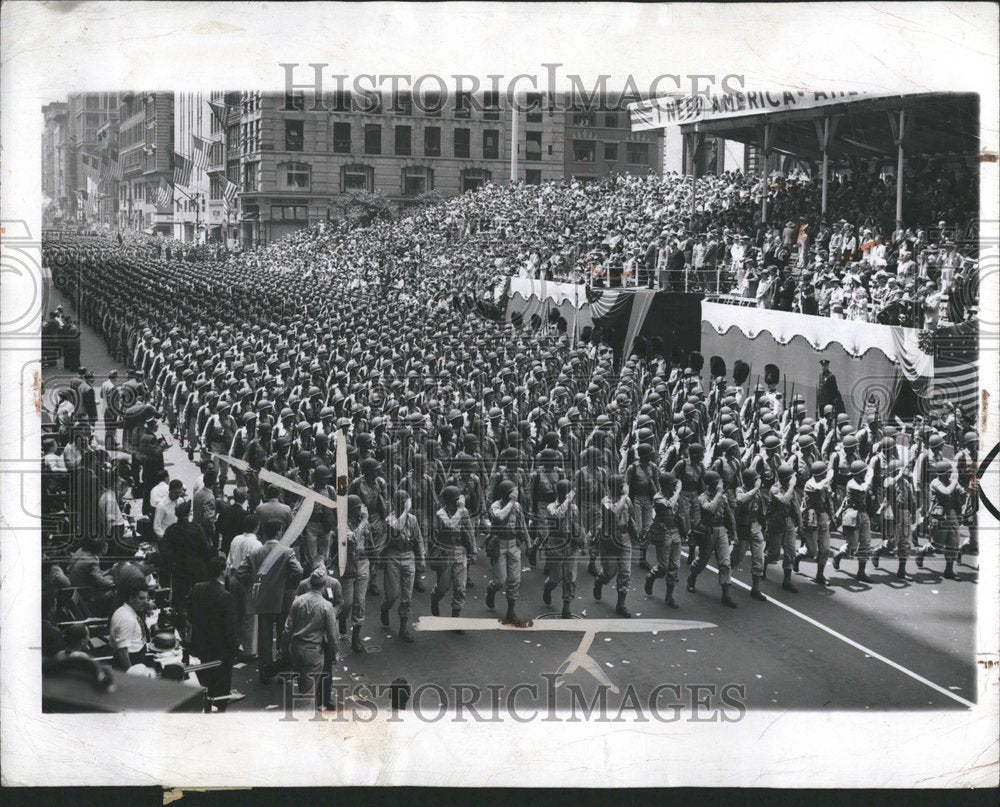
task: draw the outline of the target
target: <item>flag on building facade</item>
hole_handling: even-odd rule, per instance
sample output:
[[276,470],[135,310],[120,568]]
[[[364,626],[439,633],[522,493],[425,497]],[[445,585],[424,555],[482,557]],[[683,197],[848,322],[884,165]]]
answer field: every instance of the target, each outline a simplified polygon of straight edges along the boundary
[[209,100],[207,103],[218,121],[221,128],[225,129],[226,123],[227,107],[223,100]]
[[223,193],[223,205],[224,209],[227,213],[234,208],[239,188],[237,184],[224,177],[223,180],[224,184]]
[[159,186],[156,195],[156,203],[158,207],[168,207],[172,200],[171,186],[170,185],[165,178],[161,177]]
[[193,166],[202,172],[207,171],[209,160],[209,150],[211,146],[211,142],[197,135],[192,134],[192,154]]
[[189,187],[191,180],[193,165],[191,160],[183,155],[176,152],[174,154],[174,165],[173,182],[174,186]]

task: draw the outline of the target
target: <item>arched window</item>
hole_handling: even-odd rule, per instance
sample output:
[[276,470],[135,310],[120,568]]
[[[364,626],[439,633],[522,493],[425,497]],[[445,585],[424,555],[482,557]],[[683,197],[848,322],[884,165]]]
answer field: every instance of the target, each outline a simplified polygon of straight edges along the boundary
[[278,165],[279,176],[283,178],[285,183],[283,189],[308,191],[310,189],[311,175],[311,169],[308,164],[295,162],[283,163]]
[[487,183],[491,180],[491,172],[484,169],[469,168],[461,171],[461,191],[464,192],[475,189]]
[[374,168],[370,166],[360,165],[355,164],[341,167],[341,191],[345,193],[354,190],[360,190],[370,192],[374,190]]
[[433,170],[422,166],[409,166],[403,168],[401,172],[401,191],[404,196],[417,196],[433,189]]

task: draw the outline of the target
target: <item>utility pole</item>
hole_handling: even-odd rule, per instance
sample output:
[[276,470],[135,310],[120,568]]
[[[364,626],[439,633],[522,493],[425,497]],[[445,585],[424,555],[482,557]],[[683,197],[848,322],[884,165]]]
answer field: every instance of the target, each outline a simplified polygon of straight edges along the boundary
[[518,176],[519,127],[519,114],[516,96],[511,95],[511,144],[510,167],[510,179],[511,183],[517,182]]

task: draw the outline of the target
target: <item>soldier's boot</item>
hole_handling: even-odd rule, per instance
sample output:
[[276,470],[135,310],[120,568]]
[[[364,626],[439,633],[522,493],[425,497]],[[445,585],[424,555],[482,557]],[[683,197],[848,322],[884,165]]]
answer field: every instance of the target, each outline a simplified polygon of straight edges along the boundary
[[880,568],[880,557],[884,551],[884,544],[882,544],[873,552],[872,557],[872,563],[873,567],[877,569]]
[[351,633],[351,648],[353,652],[360,653],[366,652],[362,643],[360,635],[361,629],[361,625],[353,625]]
[[644,586],[644,591],[647,596],[651,596],[653,592],[653,587],[656,577],[652,572],[646,575]]
[[339,636],[346,636],[347,632],[346,621],[346,615],[342,615],[338,617]]
[[602,579],[602,575],[598,575],[595,579],[593,589],[593,593],[594,599],[600,601],[602,598],[602,588],[606,581],[607,580]]
[[767,600],[766,596],[760,591],[760,584],[761,578],[758,576],[754,576],[750,595],[752,599],[758,600],[763,602]]
[[665,599],[665,603],[668,607],[676,609],[680,607],[674,598],[673,594],[675,586],[671,584],[667,584],[667,591]]
[[380,609],[380,624],[385,627],[389,627],[390,625],[389,608],[383,603]]
[[898,569],[896,575],[897,579],[905,581],[911,581],[912,579],[907,573],[907,559],[900,559],[898,562]]
[[549,580],[546,580],[543,586],[542,598],[545,605],[552,605],[552,592],[556,586],[556,585]]
[[442,596],[438,591],[436,585],[431,592],[431,612],[433,616],[440,616],[440,611],[439,604]]
[[833,557],[833,565],[835,569],[839,571],[841,561],[847,552],[842,548],[835,553]]
[[618,592],[617,601],[615,612],[621,616],[627,618],[631,618],[631,613],[625,605],[626,592]]
[[730,584],[722,584],[722,594],[721,603],[731,608],[736,608],[738,607],[730,592]]
[[796,552],[793,559],[793,568],[796,573],[798,573],[800,568],[800,563],[804,553]]
[[958,579],[956,574],[954,570],[954,560],[946,560],[945,569],[943,575],[944,578],[953,580]]
[[598,571],[595,564],[595,560],[592,556],[588,564],[588,573],[595,577],[599,575]]
[[518,620],[515,610],[516,600],[508,597],[507,600],[507,610],[503,621],[514,622]]
[[537,544],[533,541],[527,550],[527,554],[529,565],[533,568],[537,566],[537,558],[538,548]]
[[696,585],[697,573],[693,572],[689,574],[687,581],[687,591],[692,593],[696,592]]
[[372,580],[370,584],[367,592],[369,596],[380,596],[380,590],[378,586],[376,581]]
[[824,557],[824,559],[818,562],[816,575],[814,580],[818,585],[827,586],[828,582],[824,574],[826,562]]
[[425,585],[420,577],[417,577],[414,583],[414,590],[420,593],[427,591]]
[[642,569],[647,571],[651,569],[651,565],[646,558],[647,548],[643,546],[640,551],[640,560],[637,566]]
[[570,608],[570,600],[563,600],[563,602],[561,614],[561,618],[566,619],[572,618],[572,614]]
[[400,624],[398,636],[401,640],[408,643],[414,643],[414,638],[408,627],[408,618],[402,617],[400,619]]
[[[454,619],[461,616],[461,609],[453,607],[451,615]],[[457,629],[452,632],[458,635],[464,635],[465,631],[461,629]]]
[[856,579],[860,582],[870,582],[870,579],[866,573],[867,561],[864,559],[859,559],[858,564],[858,569]]
[[492,609],[495,607],[495,599],[498,588],[494,587],[491,582],[487,587],[485,601],[487,608]]
[[791,580],[792,570],[787,568],[784,572],[784,577],[782,585],[783,589],[792,593],[798,593],[798,589]]

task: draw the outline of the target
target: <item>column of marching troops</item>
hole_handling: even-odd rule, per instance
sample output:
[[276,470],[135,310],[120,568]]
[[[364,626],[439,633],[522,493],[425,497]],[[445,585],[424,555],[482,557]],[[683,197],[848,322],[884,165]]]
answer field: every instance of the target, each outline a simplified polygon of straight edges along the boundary
[[[698,353],[681,362],[632,356],[616,371],[609,348],[581,340],[574,345],[554,328],[531,329],[477,319],[449,305],[412,304],[403,291],[372,295],[345,290],[338,306],[306,303],[298,310],[267,311],[275,289],[265,285],[222,294],[222,304],[170,326],[174,303],[186,299],[170,264],[151,260],[144,270],[82,250],[63,249],[53,271],[83,316],[130,366],[129,381],[105,391],[107,433],[112,443],[129,407],[155,411],[192,457],[215,463],[219,497],[230,479],[246,490],[250,513],[280,500],[295,508],[300,498],[257,477],[263,468],[335,498],[332,486],[336,441],[347,440],[349,460],[348,541],[341,633],[351,624],[352,648],[360,652],[367,596],[379,594],[378,571],[383,571],[382,625],[397,608],[400,638],[408,642],[411,599],[428,568],[434,575],[429,607],[436,616],[447,599],[452,617],[461,616],[477,556],[484,552],[491,568],[485,603],[492,609],[501,594],[506,600],[505,620],[516,621],[523,557],[545,569],[543,601],[562,598],[562,617],[571,618],[579,566],[586,562],[597,601],[608,584],[616,589],[615,612],[625,618],[633,561],[644,570],[647,595],[665,578],[665,605],[677,609],[682,553],[687,558],[686,591],[694,592],[699,577],[714,560],[724,605],[735,608],[730,574],[750,556],[753,598],[762,601],[768,565],[782,563],[782,589],[797,593],[792,574],[812,563],[816,585],[829,585],[828,564],[869,583],[867,567],[894,556],[899,579],[907,579],[907,563],[943,553],[947,579],[964,552],[976,552],[976,433],[957,433],[953,423],[885,424],[876,416],[853,422],[831,403],[809,415],[803,395],[786,400],[773,375],[757,385],[744,373],[739,385],[719,376],[703,385]],[[306,574],[319,567],[337,569],[336,519],[332,510],[318,505],[293,548]],[[304,287],[282,276],[297,301]],[[238,457],[248,468],[230,468],[222,456]],[[841,531],[844,545],[833,552],[831,532]],[[186,266],[210,278],[213,266]],[[114,313],[138,303],[117,325]],[[127,427],[124,450],[136,449]]]

